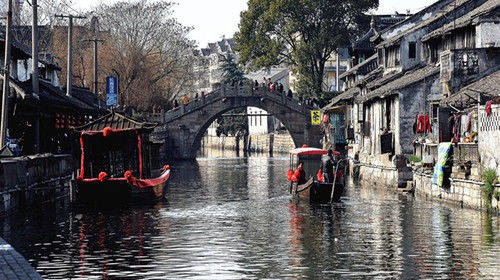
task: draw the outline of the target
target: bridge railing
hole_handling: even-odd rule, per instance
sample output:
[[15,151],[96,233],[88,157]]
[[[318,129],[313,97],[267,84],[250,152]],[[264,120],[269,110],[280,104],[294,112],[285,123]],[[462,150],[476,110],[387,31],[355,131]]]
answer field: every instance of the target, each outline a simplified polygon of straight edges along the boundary
[[289,108],[299,111],[303,111],[311,108],[303,103],[295,99],[287,97],[285,93],[280,93],[276,91],[271,91],[266,87],[252,87],[252,85],[242,85],[244,86],[237,85],[233,86],[229,85],[222,85],[219,89],[207,94],[203,94],[197,98],[192,100],[188,103],[182,104],[178,107],[166,112],[163,117],[163,121],[171,120],[180,117],[185,114],[196,110],[219,99],[234,97],[252,97],[259,96],[268,98]]

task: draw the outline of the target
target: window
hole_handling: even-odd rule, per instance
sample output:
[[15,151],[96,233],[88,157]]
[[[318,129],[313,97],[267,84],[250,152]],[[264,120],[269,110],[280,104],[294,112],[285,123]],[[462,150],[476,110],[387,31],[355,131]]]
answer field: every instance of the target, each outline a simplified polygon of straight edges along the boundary
[[385,56],[385,66],[389,68],[394,67],[396,67],[400,65],[400,57],[401,59],[400,52],[400,46],[398,45],[394,46],[392,46],[389,48],[385,50],[386,55]]
[[392,110],[392,100],[390,99],[386,99],[385,107],[386,119],[385,129],[386,128],[389,130],[391,130]]
[[410,60],[411,59],[415,59],[416,57],[416,42],[409,42],[409,48],[408,52]]

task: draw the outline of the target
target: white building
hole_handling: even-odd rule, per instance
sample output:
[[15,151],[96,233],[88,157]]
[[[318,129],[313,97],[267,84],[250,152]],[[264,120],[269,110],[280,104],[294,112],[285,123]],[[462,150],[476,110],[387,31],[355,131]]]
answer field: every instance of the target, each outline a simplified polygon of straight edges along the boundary
[[238,59],[238,55],[234,51],[235,43],[233,38],[225,39],[224,37],[222,40],[214,43],[208,43],[208,47],[203,48],[196,52],[198,59],[196,68],[198,71],[200,76],[197,87],[199,91],[210,92],[212,91],[215,84],[220,83],[223,77],[223,73],[220,69],[224,61],[224,56],[231,55],[236,60]]

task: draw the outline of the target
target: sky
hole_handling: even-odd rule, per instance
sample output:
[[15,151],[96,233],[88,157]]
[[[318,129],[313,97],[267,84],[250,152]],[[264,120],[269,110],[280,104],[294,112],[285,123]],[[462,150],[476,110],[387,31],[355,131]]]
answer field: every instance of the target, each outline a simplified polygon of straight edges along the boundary
[[[175,8],[174,15],[182,24],[194,27],[194,30],[190,33],[191,38],[197,41],[200,47],[206,47],[208,42],[214,42],[220,40],[224,36],[229,39],[237,31],[238,27],[240,13],[247,8],[247,0],[174,0],[178,3]],[[404,13],[409,9],[411,13],[416,12],[429,5],[437,1],[435,0],[380,0],[379,9],[373,14],[384,14],[397,12]],[[84,9],[89,7],[96,3],[96,0],[77,0],[75,4],[76,8],[80,9]],[[102,0],[102,2],[114,2],[117,0]]]

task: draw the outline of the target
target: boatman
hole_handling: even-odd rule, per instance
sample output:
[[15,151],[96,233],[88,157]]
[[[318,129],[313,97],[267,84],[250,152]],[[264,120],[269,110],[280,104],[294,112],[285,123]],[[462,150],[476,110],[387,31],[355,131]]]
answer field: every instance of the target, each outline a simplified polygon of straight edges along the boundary
[[333,157],[333,150],[329,149],[327,154],[322,156],[321,163],[321,171],[323,178],[323,182],[328,183],[333,183],[334,175],[335,161]]

